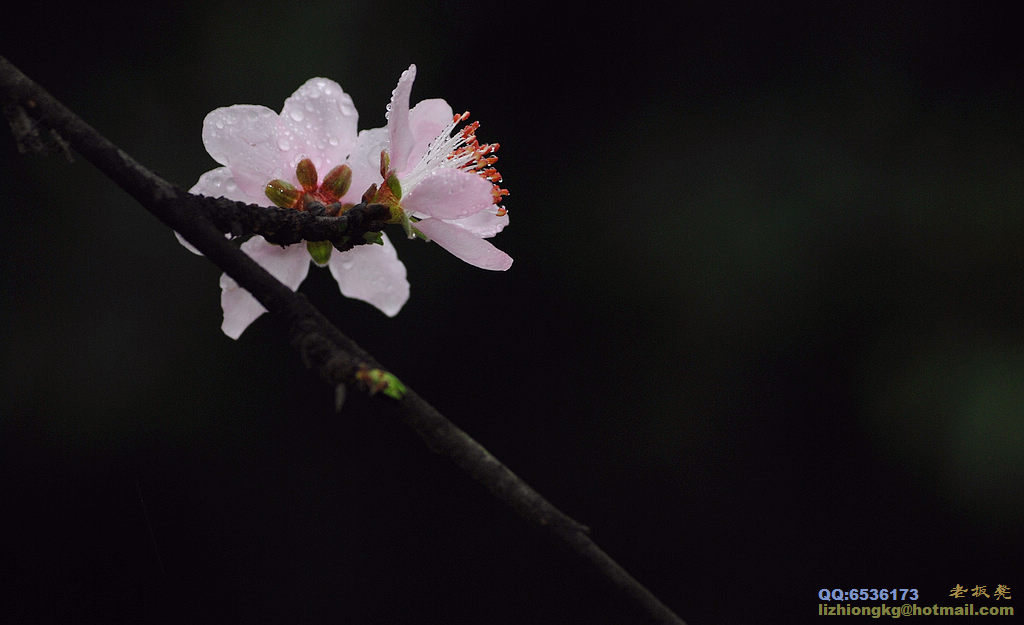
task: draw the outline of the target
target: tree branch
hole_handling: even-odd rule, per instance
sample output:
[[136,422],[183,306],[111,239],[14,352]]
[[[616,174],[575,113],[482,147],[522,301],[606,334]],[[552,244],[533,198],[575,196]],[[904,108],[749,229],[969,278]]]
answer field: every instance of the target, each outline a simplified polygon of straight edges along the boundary
[[287,245],[308,241],[330,241],[338,251],[345,251],[357,245],[368,243],[365,234],[381,231],[390,215],[388,207],[381,204],[357,204],[339,216],[328,216],[323,213],[323,207],[313,207],[308,210],[300,210],[260,206],[226,199],[187,194],[179,199],[196,213],[204,215],[221,232],[237,236],[260,235],[270,243]]
[[[253,206],[226,200],[196,197],[156,176],[105,138],[0,56],[0,92],[7,105],[19,107],[30,119],[68,143],[164,223],[176,231],[251,294],[272,313],[287,324],[290,341],[308,367],[315,369],[326,382],[336,387],[345,384],[357,386],[372,394],[382,390],[397,401],[402,420],[418,432],[433,451],[444,455],[517,512],[521,517],[575,553],[635,606],[637,613],[652,623],[684,625],[683,621],[587,537],[587,529],[557,509],[470,437],[408,387],[388,387],[394,379],[376,360],[329,322],[304,296],[287,288],[225,238],[223,234],[261,234],[271,242],[285,244],[306,240],[330,240],[341,247],[363,243],[362,234],[382,228],[382,214],[376,205],[359,205],[340,217],[321,216],[308,212]],[[25,138],[11,123],[20,148]]]

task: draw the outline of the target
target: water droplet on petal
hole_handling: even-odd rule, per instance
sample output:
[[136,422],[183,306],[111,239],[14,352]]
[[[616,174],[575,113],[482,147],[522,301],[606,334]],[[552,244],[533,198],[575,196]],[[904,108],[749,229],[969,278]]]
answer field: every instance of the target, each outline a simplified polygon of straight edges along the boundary
[[289,115],[294,121],[298,122],[303,120],[303,111],[294,109],[290,111]]
[[291,149],[291,145],[286,136],[280,136],[277,143],[279,149],[283,151],[287,151]]
[[333,136],[329,138],[329,144],[332,146],[336,146],[340,145],[338,139]]

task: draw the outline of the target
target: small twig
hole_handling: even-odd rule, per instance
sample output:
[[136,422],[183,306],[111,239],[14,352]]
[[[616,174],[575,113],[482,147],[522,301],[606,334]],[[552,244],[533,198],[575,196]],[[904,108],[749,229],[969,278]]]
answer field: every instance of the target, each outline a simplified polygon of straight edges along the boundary
[[280,244],[302,240],[335,240],[331,235],[350,236],[360,227],[368,231],[379,225],[372,205],[360,209],[362,217],[332,218],[282,213],[278,210],[192,196],[163,180],[127,155],[0,56],[0,94],[7,103],[18,107],[39,124],[58,133],[80,153],[163,222],[176,231],[251,294],[272,313],[287,323],[291,342],[307,365],[335,388],[342,384],[355,385],[373,393],[380,391],[398,401],[402,420],[416,430],[436,453],[443,454],[514,509],[523,518],[577,554],[629,600],[650,623],[685,625],[683,621],[587,537],[587,529],[561,512],[470,437],[385,370],[376,360],[329,322],[305,297],[287,288],[225,238],[222,233],[261,234]]

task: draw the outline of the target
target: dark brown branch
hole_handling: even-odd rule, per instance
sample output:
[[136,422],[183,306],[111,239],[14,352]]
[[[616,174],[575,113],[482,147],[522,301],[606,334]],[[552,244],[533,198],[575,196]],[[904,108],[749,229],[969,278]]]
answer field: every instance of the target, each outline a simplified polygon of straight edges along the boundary
[[[301,295],[285,287],[223,236],[224,232],[245,232],[248,227],[279,243],[293,242],[291,238],[333,241],[330,228],[341,228],[339,219],[332,221],[307,213],[290,225],[277,220],[277,209],[262,210],[242,204],[192,196],[155,175],[106,139],[0,56],[0,94],[7,105],[20,107],[31,119],[60,136],[158,218],[182,236],[287,324],[290,340],[308,366],[315,369],[329,385],[354,384],[374,393],[376,389],[363,374],[372,370],[383,371],[379,363],[333,325]],[[445,455],[528,521],[577,555],[627,598],[647,622],[683,625],[683,621],[588,538],[586,528],[564,514],[514,474],[485,449],[410,389],[404,389],[397,402],[402,420],[416,430],[435,452]],[[348,216],[341,236],[378,225],[374,207],[364,207],[366,223],[356,227],[355,216]]]
[[338,251],[345,251],[368,241],[363,235],[381,231],[390,215],[389,209],[383,205],[362,203],[352,207],[340,216],[329,216],[313,209],[304,211],[274,207],[267,207],[237,202],[222,198],[189,195],[181,199],[190,209],[205,216],[222,232],[237,236],[260,235],[269,242],[281,245],[288,245],[306,241],[330,241]]

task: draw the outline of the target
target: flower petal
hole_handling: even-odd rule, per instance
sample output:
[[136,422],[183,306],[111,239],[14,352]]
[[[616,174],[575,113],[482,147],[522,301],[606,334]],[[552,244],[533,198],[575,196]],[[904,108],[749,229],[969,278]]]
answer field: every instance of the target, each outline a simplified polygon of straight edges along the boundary
[[[270,244],[261,237],[254,237],[242,244],[241,249],[281,282],[293,290],[297,289],[308,273],[310,259],[304,244],[297,244],[285,247]],[[220,285],[222,290],[221,301],[224,317],[222,329],[227,336],[237,339],[248,326],[267,310],[255,298],[225,274],[221,276]]]
[[266,196],[261,192],[259,196],[253,197],[243,192],[238,186],[231,171],[228,167],[219,167],[202,174],[196,184],[189,189],[189,193],[217,198],[224,197],[231,200],[249,203],[266,202]]
[[412,189],[408,196],[403,199],[402,206],[407,210],[441,219],[458,219],[475,214],[493,204],[493,184],[480,176],[461,170],[450,168],[444,168],[432,171]]
[[277,128],[279,119],[277,113],[263,106],[247,105],[235,105],[216,109],[207,115],[204,121],[202,137],[205,147],[213,159],[228,167],[241,191],[249,196],[260,197],[268,181],[278,178],[289,180],[294,177],[294,172],[287,169],[287,163],[277,143]]
[[299,243],[287,246],[282,246],[269,243],[260,236],[255,236],[241,245],[241,250],[246,253],[278,280],[294,291],[298,288],[308,273],[310,261],[311,260],[304,243]]
[[288,153],[288,163],[292,168],[303,158],[310,158],[322,176],[332,168],[343,163],[356,142],[358,114],[350,96],[344,92],[338,83],[325,78],[312,78],[302,85],[285,101],[280,117],[278,132],[278,147]]
[[395,168],[400,175],[415,167],[432,142],[447,128],[452,124],[453,115],[451,106],[443,99],[429,99],[418,102],[409,112],[409,121],[413,138],[413,143],[408,161],[403,169]]
[[407,170],[414,142],[414,138],[409,118],[409,100],[413,83],[416,75],[416,66],[412,65],[403,72],[396,87],[393,91],[391,100],[387,110],[387,126],[389,134],[389,152],[392,167],[397,171],[401,172]]
[[384,245],[365,244],[357,246],[345,252],[332,254],[328,266],[343,295],[368,302],[390,317],[396,316],[409,297],[410,288],[406,276],[406,269],[403,263],[398,259],[396,250],[386,235],[382,235]]
[[415,228],[424,234],[463,261],[480,268],[499,271],[507,270],[512,264],[513,259],[487,241],[456,225],[437,219],[425,219],[414,224]]
[[221,295],[221,303],[223,314],[222,330],[224,334],[233,339],[238,339],[244,330],[257,318],[267,311],[258,301],[226,274],[222,274],[220,279]]
[[362,195],[371,184],[383,182],[380,175],[380,152],[388,148],[388,132],[386,128],[375,128],[377,129],[364,130],[359,133],[357,142],[349,159],[348,163],[352,169],[352,179],[349,191],[343,200],[349,202],[358,203]]
[[509,218],[508,214],[497,216],[492,212],[485,210],[461,219],[451,220],[448,222],[465,229],[480,237],[488,238],[493,236],[500,232],[503,228],[509,224]]
[[[190,189],[189,193],[217,198],[224,197],[236,201],[240,201],[248,203],[254,203],[253,199],[241,191],[235,182],[230,170],[226,167],[220,167],[202,174],[196,184]],[[203,255],[199,251],[184,239],[179,233],[175,232],[178,242],[191,252],[198,255]]]

